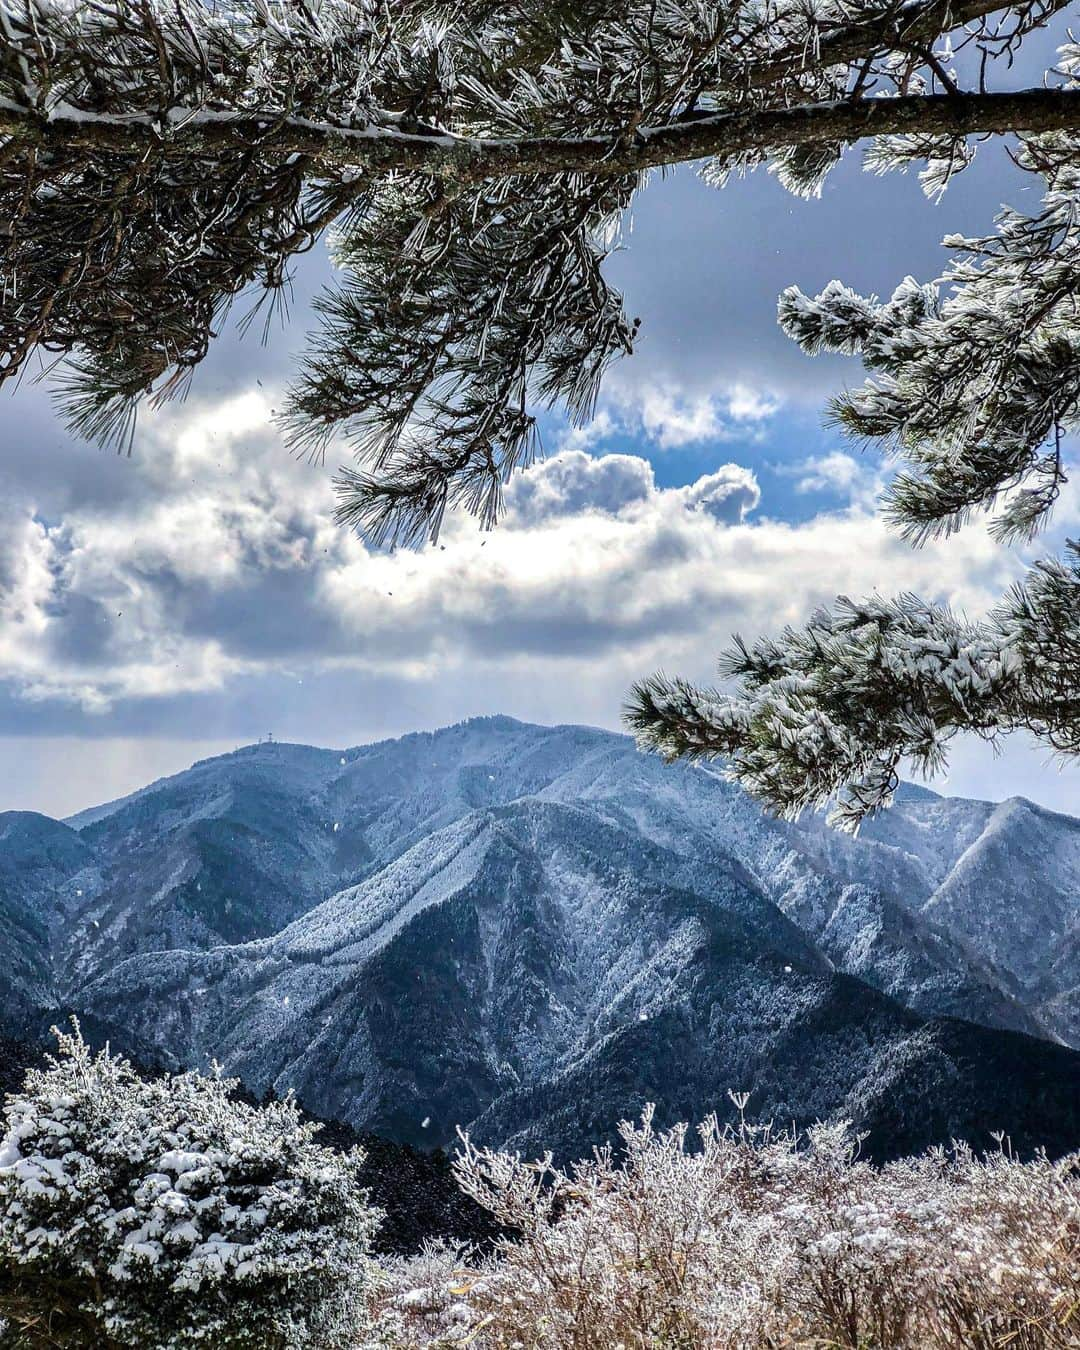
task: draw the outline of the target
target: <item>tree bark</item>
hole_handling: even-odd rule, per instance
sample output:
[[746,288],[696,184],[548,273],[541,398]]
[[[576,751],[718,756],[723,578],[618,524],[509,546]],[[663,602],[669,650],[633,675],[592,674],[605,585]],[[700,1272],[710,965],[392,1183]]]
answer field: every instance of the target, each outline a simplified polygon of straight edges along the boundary
[[1039,88],[1015,92],[914,95],[717,114],[640,130],[628,141],[615,137],[496,139],[459,137],[446,133],[406,133],[390,127],[354,128],[308,122],[298,118],[272,121],[257,115],[217,113],[207,120],[196,112],[187,122],[162,132],[145,119],[57,112],[47,120],[34,112],[0,105],[0,139],[43,149],[137,155],[164,146],[170,155],[208,157],[261,145],[268,154],[307,156],[316,177],[321,170],[331,177],[344,170],[424,172],[465,183],[506,176],[576,173],[623,175],[718,155],[726,156],[796,145],[852,142],[882,134],[965,135],[1016,132],[1080,131],[1080,89]]

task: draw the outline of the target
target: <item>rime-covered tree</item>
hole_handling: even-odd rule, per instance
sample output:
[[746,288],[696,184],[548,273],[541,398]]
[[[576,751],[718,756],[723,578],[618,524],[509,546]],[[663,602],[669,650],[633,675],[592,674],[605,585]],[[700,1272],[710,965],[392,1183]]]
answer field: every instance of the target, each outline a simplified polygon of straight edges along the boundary
[[371,1269],[366,1252],[377,1217],[358,1181],[362,1154],[338,1155],[315,1141],[316,1126],[302,1121],[292,1099],[255,1107],[235,1099],[233,1081],[191,1073],[147,1080],[108,1051],[94,1056],[77,1033],[60,1037],[60,1053],[47,1068],[29,1072],[24,1088],[9,1099],[0,1147],[0,1338],[5,1346],[186,1347],[354,1347],[359,1341]]
[[[319,319],[282,416],[293,443],[320,456],[336,432],[352,443],[358,463],[337,475],[341,518],[375,542],[418,543],[437,532],[446,509],[464,506],[492,524],[505,480],[536,454],[535,410],[548,404],[588,419],[606,367],[633,347],[637,331],[602,268],[632,197],[653,169],[692,160],[717,187],[732,173],[766,165],[793,191],[812,195],[848,146],[865,139],[874,171],[918,163],[931,193],[969,162],[979,139],[1010,135],[1018,162],[1047,179],[1046,207],[1035,219],[1007,216],[996,239],[972,243],[947,296],[910,285],[881,307],[833,287],[816,301],[785,296],[781,318],[804,343],[862,352],[876,383],[841,408],[857,434],[891,443],[907,462],[890,507],[917,536],[957,524],[1006,492],[1002,529],[1015,534],[1037,526],[1062,482],[1061,438],[1075,416],[1070,337],[1080,105],[1072,48],[1033,88],[1010,90],[1007,73],[1023,40],[1069,7],[1060,0],[580,0],[221,0],[0,0],[0,382],[48,369],[72,427],[99,442],[126,444],[139,400],[168,398],[183,388],[234,298],[273,299],[286,286],[290,261],[328,231],[342,283],[318,301]],[[849,783],[848,819],[885,801],[902,752],[932,764],[959,721],[989,735],[1022,724],[1073,750],[1070,661],[1033,673],[1031,644],[1075,645],[1076,569],[1048,563],[990,624],[970,625],[908,600],[875,615],[845,609],[733,660],[746,691],[732,700],[655,680],[637,691],[631,713],[644,739],[670,754],[724,753],[736,775],[778,807],[794,810]],[[885,646],[908,626],[907,669],[941,647],[974,676],[961,688],[945,658],[914,701],[874,646],[875,631]]]
[[[619,1125],[619,1148],[606,1147],[564,1171],[548,1156],[537,1163],[465,1142],[454,1166],[463,1188],[507,1226],[493,1261],[463,1272],[461,1252],[433,1247],[390,1271],[400,1350],[439,1350],[457,1343],[481,1350],[524,1344],[532,1350],[595,1350],[599,1347],[888,1347],[892,1350],[969,1350],[973,1346],[1073,1350],[1080,1336],[1080,1156],[1019,1163],[1000,1134],[1001,1149],[982,1158],[963,1145],[931,1151],[879,1168],[858,1158],[860,1141],[843,1122],[816,1125],[803,1137],[747,1123],[725,1128],[710,1116],[693,1135],[684,1125],[660,1131],[648,1106],[639,1125]],[[729,1094],[741,1112],[748,1094]]]

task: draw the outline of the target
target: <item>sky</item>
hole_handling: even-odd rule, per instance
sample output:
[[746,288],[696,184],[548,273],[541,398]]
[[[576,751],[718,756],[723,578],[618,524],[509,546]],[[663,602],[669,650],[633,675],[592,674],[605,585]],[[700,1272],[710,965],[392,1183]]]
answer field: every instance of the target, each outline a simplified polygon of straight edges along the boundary
[[[1029,548],[1001,548],[977,521],[952,539],[914,551],[883,527],[875,505],[890,466],[846,443],[822,421],[828,395],[862,377],[851,361],[803,355],[775,325],[776,296],[789,283],[814,292],[835,276],[862,291],[887,295],[906,274],[929,280],[945,267],[944,234],[987,232],[1000,203],[1033,209],[1036,186],[988,146],[938,205],[926,201],[913,177],[871,177],[850,154],[815,202],[793,199],[765,172],[712,189],[686,169],[655,179],[637,201],[622,248],[608,268],[642,325],[638,352],[610,373],[593,424],[573,430],[554,416],[544,419],[545,459],[511,486],[503,523],[485,535],[468,519],[451,519],[437,547],[375,554],[331,522],[333,454],[321,468],[290,457],[272,420],[311,321],[310,298],[333,277],[324,253],[311,254],[297,274],[289,318],[265,346],[226,330],[197,374],[187,402],[141,415],[130,459],[73,440],[53,411],[46,387],[26,381],[0,405],[0,807],[64,816],[261,736],[342,747],[498,711],[529,720],[619,727],[621,703],[632,681],[659,668],[707,681],[731,633],[773,632],[839,595],[912,590],[978,615],[1035,559],[1080,532],[1080,495],[1069,489],[1047,534]],[[1056,766],[1038,746],[1014,737],[996,751],[978,742],[955,742],[948,774],[932,784],[938,791],[997,799],[1020,793],[1055,809],[1080,813],[1080,769]]]

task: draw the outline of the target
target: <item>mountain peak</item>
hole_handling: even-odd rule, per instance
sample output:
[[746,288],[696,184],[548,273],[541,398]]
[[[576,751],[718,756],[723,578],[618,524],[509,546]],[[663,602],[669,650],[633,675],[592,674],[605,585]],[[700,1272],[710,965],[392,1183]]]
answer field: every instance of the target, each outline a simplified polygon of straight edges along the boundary
[[[1004,1029],[1080,1040],[1071,1012],[1080,948],[1065,933],[1080,885],[1078,825],[1018,803],[969,803],[910,787],[855,840],[816,820],[776,822],[722,775],[640,754],[627,736],[577,725],[540,726],[497,714],[344,751],[276,741],[241,747],[74,819],[80,832],[29,814],[8,816],[9,845],[0,838],[0,945],[16,954],[0,973],[0,1016],[54,1020],[57,1006],[75,1009],[143,1059],[179,1067],[217,1059],[256,1090],[294,1087],[310,1107],[419,1145],[450,1141],[459,1121],[493,1142],[578,1150],[654,1099],[672,1121],[728,1108],[727,1088],[756,1090],[756,1109],[809,1120],[838,1110],[874,1130],[883,1149],[927,1143],[896,1131],[938,1094],[947,1109],[930,1134],[943,1140],[979,1117],[1014,1134],[1037,1117],[1034,1067],[1018,1096],[1000,1072]],[[1045,1040],[1027,1043],[1033,1066],[1059,1064],[1060,1096],[1076,1081],[1075,1060]],[[1054,941],[1062,955],[1034,983],[1016,952]],[[993,940],[965,921],[993,914]],[[17,848],[22,833],[58,842]],[[943,1033],[941,1016],[965,1018]]]

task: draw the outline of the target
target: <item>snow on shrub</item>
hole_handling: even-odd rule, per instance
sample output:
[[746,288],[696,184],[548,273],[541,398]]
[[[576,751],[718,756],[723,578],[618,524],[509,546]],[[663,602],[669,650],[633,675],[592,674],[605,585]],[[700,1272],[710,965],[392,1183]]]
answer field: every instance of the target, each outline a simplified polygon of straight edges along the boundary
[[624,1149],[619,1161],[607,1149],[567,1171],[465,1144],[456,1166],[463,1188],[521,1235],[502,1242],[493,1259],[466,1269],[453,1252],[430,1250],[421,1261],[397,1262],[381,1301],[397,1318],[398,1344],[429,1347],[468,1344],[472,1350],[642,1350],[646,1348],[843,1347],[880,1350],[1063,1349],[1080,1345],[1080,1154],[1053,1164],[1044,1157],[1022,1164],[1003,1151],[982,1159],[962,1145],[878,1168],[857,1159],[857,1143],[845,1125],[818,1126],[801,1139],[754,1128],[721,1129],[713,1117],[700,1126],[698,1147],[689,1149],[685,1126],[658,1133],[647,1110],[639,1127],[620,1126]]
[[157,1347],[333,1347],[356,1346],[370,1274],[366,1251],[377,1219],[358,1180],[362,1153],[340,1155],[314,1141],[318,1126],[303,1122],[292,1099],[256,1107],[234,1099],[235,1082],[193,1073],[146,1080],[121,1058],[91,1052],[75,1027],[74,1034],[59,1034],[59,1055],[28,1074],[22,1091],[9,1097],[0,1156],[0,1318],[7,1317],[14,1343]]

